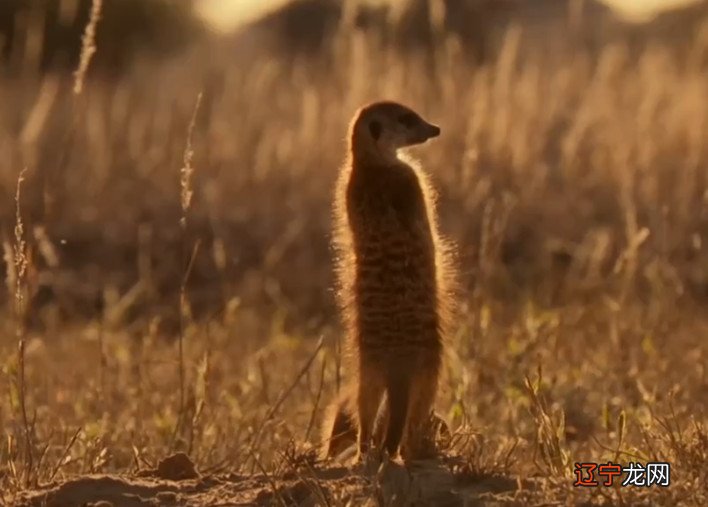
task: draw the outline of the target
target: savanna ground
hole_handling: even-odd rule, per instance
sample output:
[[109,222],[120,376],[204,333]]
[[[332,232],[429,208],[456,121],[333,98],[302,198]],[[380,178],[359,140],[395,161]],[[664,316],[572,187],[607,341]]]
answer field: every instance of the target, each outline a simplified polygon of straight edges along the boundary
[[[519,32],[509,31],[497,59],[473,67],[453,42],[440,43],[433,55],[402,54],[360,34],[344,33],[321,62],[193,51],[163,65],[139,65],[122,78],[88,80],[82,95],[73,95],[71,73],[0,80],[0,177],[7,284],[2,321],[0,390],[0,504],[13,505],[371,505],[411,501],[434,505],[708,505],[708,146],[708,41],[704,34],[679,56],[657,43],[633,52],[617,43],[594,52],[573,46],[563,58],[525,49]],[[441,230],[457,244],[461,287],[456,332],[450,337],[447,372],[437,406],[453,432],[440,440],[443,458],[405,470],[395,465],[365,477],[342,463],[319,462],[316,451],[323,412],[346,376],[340,361],[341,332],[333,301],[329,241],[331,188],[343,155],[346,123],[358,105],[381,96],[402,99],[442,127],[443,137],[415,151],[438,189]],[[574,488],[574,462],[666,462],[671,464],[671,487]],[[26,168],[16,209],[18,174]]]

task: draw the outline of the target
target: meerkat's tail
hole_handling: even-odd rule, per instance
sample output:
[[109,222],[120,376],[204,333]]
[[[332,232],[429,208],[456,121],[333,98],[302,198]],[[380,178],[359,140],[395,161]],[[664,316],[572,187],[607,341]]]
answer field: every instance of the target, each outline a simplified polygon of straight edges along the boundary
[[[321,433],[321,445],[320,458],[324,459],[339,456],[350,447],[354,446],[357,442],[358,435],[357,404],[355,384],[341,390],[335,399],[329,406],[326,411]],[[389,412],[385,396],[380,406],[374,423],[373,440],[376,447],[380,446],[383,442],[389,422]]]
[[349,447],[356,443],[358,430],[355,415],[355,398],[353,389],[348,388],[342,390],[336,398],[327,409],[322,429],[321,438],[321,450],[320,454],[322,459],[336,457]]

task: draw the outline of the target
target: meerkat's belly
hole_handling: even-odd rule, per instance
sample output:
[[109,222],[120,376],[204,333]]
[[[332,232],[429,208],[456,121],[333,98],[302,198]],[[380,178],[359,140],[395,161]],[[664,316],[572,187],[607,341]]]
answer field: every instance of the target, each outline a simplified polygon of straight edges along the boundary
[[359,344],[362,349],[370,351],[393,351],[397,354],[414,353],[422,349],[438,348],[440,341],[438,325],[434,252],[423,238],[407,235],[389,235],[372,238],[361,250],[357,263],[355,286]]

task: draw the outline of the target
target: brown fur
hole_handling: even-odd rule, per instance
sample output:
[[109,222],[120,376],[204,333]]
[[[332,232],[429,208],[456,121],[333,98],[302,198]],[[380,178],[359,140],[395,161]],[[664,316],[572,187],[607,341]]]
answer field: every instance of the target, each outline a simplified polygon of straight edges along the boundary
[[433,193],[423,173],[398,156],[398,149],[422,142],[439,134],[439,130],[406,107],[392,102],[379,102],[360,109],[350,127],[349,157],[340,174],[335,199],[337,266],[340,298],[349,348],[351,383],[332,411],[329,436],[328,454],[333,455],[351,433],[352,414],[356,414],[358,457],[368,452],[371,442],[394,457],[401,449],[405,459],[423,457],[434,452],[433,444],[424,431],[432,412],[442,367],[443,345],[450,299],[446,249],[437,232]]

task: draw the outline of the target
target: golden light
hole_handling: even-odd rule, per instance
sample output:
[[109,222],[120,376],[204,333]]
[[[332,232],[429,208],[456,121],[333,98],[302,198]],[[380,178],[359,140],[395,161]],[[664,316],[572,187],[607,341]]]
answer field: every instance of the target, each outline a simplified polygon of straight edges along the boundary
[[258,18],[269,11],[275,10],[288,2],[287,0],[198,0],[197,5],[197,11],[200,16],[216,30],[224,32],[228,32],[243,24]]
[[697,0],[601,0],[612,8],[623,17],[635,21],[646,21],[651,19],[662,11],[675,8],[684,7],[691,4],[696,3]]
[[[271,11],[275,10],[292,0],[197,0],[197,13],[217,31],[228,32]],[[695,2],[698,0],[600,0],[612,8],[623,17],[635,21],[644,21],[650,19],[660,12],[667,9],[685,6]],[[400,1],[402,0],[367,0],[368,2],[375,3]]]

